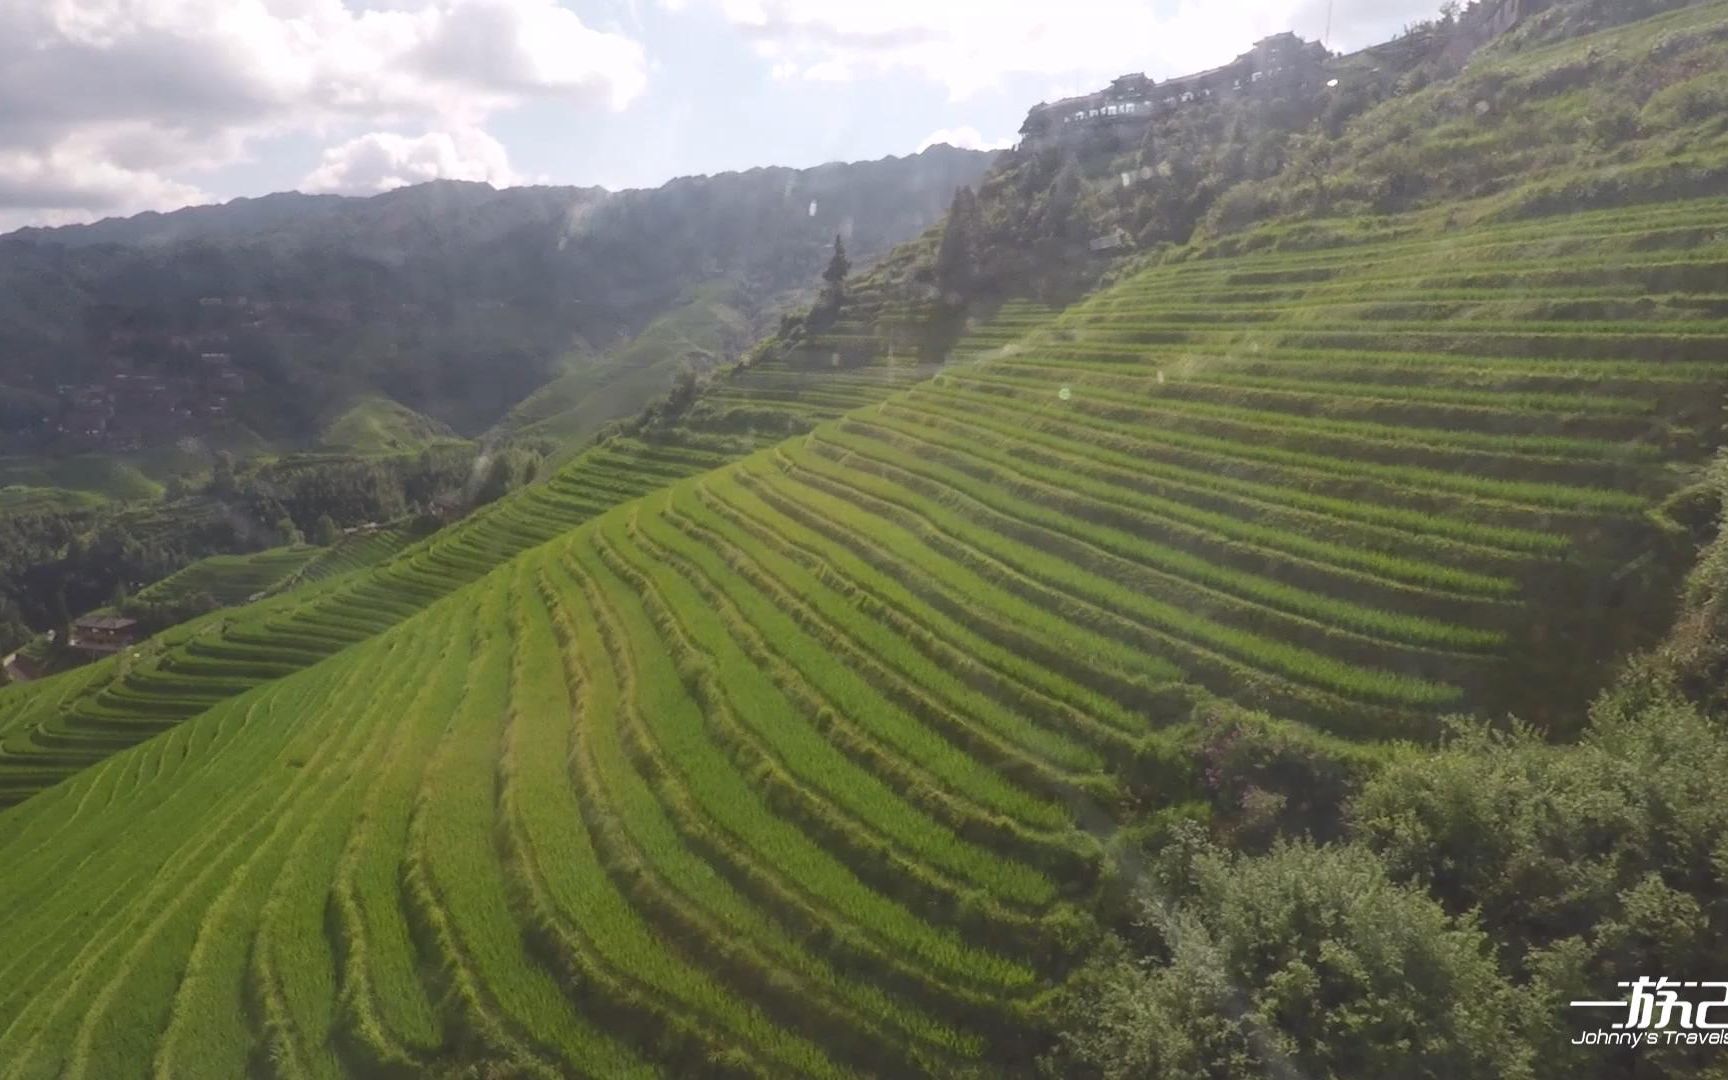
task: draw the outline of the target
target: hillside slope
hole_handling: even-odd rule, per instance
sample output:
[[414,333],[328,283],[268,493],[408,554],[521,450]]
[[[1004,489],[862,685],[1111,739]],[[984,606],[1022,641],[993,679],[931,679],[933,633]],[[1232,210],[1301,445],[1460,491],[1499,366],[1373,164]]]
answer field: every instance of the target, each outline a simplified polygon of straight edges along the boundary
[[[1215,807],[1216,714],[1244,704],[1274,713],[1288,761],[1365,770],[1419,758],[1451,713],[1518,714],[1557,740],[1626,650],[1654,643],[1695,545],[1699,477],[1728,439],[1728,195],[1631,185],[1588,213],[1504,212],[1510,187],[1388,214],[1263,222],[1115,264],[1110,285],[1065,308],[1007,302],[984,324],[932,287],[941,234],[904,248],[738,366],[676,391],[553,475],[380,562],[178,630],[130,656],[0,694],[0,938],[0,1063],[19,1075],[1025,1076],[1054,1036],[1052,1003],[1122,909],[1147,850]],[[1661,926],[1674,893],[1658,881],[1622,893],[1654,913],[1620,938]],[[1321,924],[1328,980],[1358,974]],[[1728,5],[1685,12],[1711,41]],[[1297,881],[1286,905],[1306,920],[1312,892]],[[1300,956],[1283,989],[1303,1001]]]
[[458,437],[447,425],[430,419],[396,402],[382,398],[373,397],[360,400],[326,425],[319,435],[319,448],[363,454],[384,454],[418,450],[429,444]]
[[804,370],[773,361],[728,371],[696,399],[661,406],[638,420],[633,431],[613,437],[572,459],[543,483],[519,490],[424,540],[363,541],[376,558],[318,560],[299,581],[307,588],[237,610],[223,612],[159,635],[129,655],[0,693],[0,806],[16,802],[250,688],[304,668],[394,625],[508,559],[610,508],[687,475],[712,468],[927,376],[932,369],[912,357],[861,357],[844,372]]
[[636,414],[668,390],[681,371],[708,372],[729,356],[741,354],[750,342],[752,320],[746,298],[735,285],[719,281],[693,291],[689,299],[660,316],[627,343],[608,351],[603,360],[582,362],[517,404],[490,433],[490,438],[545,446],[555,459],[566,455],[590,440],[610,422]]
[[[1400,227],[1430,230],[1721,193],[1728,118],[1728,35],[1718,0],[1561,0],[1476,52],[1460,54],[1455,38],[1469,33],[1469,21],[1421,23],[1399,39],[1353,54],[1286,66],[1238,89],[1131,115],[1094,115],[1041,135],[1031,130],[1048,105],[1033,109],[1021,143],[1001,155],[973,193],[958,195],[944,222],[864,275],[903,305],[928,304],[933,316],[900,335],[942,351],[966,316],[1013,298],[1067,304],[1126,268],[1203,251],[1237,252],[1250,245],[1292,250],[1346,243],[1398,216]],[[1075,100],[1101,114],[1109,92]],[[1249,52],[1242,63],[1266,65]]]
[[[23,1074],[233,1073],[265,1060],[319,1073],[418,1072],[436,1063],[539,1073],[996,1074],[1040,1038],[1041,999],[1088,943],[1103,854],[1095,834],[1161,805],[1177,812],[1199,789],[1188,716],[1202,689],[1269,704],[1354,740],[1421,735],[1441,712],[1503,701],[1506,659],[1531,648],[1560,664],[1585,638],[1547,591],[1624,585],[1627,554],[1664,542],[1648,511],[1683,480],[1671,470],[1718,445],[1728,319],[1700,317],[1680,284],[1728,267],[1728,203],[1701,201],[1289,255],[1251,254],[1147,271],[1057,318],[1027,310],[932,379],[731,465],[622,505],[521,555],[378,637],[212,709],[0,815],[0,855],[19,870],[0,887],[1,1054]],[[599,466],[589,488],[572,472],[486,516],[531,531],[559,501],[600,510]],[[1504,305],[1566,303],[1634,298],[1615,320],[1508,321]],[[331,633],[365,625],[392,594],[355,586],[315,617]],[[1514,273],[1537,294],[1506,298],[1481,278]],[[479,522],[433,542],[456,561]],[[1414,309],[1468,303],[1438,320]]]
[[208,557],[140,591],[137,600],[155,603],[172,603],[189,595],[204,594],[223,606],[243,603],[257,594],[272,590],[303,571],[308,563],[321,554],[319,548],[304,545],[296,547],[279,548],[246,555]]

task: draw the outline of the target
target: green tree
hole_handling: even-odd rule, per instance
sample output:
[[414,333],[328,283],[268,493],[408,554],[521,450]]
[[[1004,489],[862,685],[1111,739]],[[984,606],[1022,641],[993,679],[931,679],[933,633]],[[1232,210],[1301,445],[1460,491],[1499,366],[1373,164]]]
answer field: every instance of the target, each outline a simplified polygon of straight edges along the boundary
[[0,654],[10,653],[17,647],[28,641],[33,635],[15,602],[6,596],[0,595]]
[[49,610],[50,631],[54,634],[54,643],[57,649],[65,649],[70,647],[72,624],[72,616],[69,609],[64,588],[55,589],[50,601]]
[[837,293],[843,289],[844,282],[850,271],[851,265],[845,251],[842,236],[836,233],[832,256],[822,275],[824,282]]
[[489,460],[483,462],[480,482],[475,491],[474,506],[485,505],[502,497],[516,486],[518,466],[516,451],[501,450],[493,453]]
[[1318,132],[1296,136],[1292,143],[1289,170],[1299,182],[1310,188],[1317,214],[1330,213],[1331,199],[1329,184],[1337,143]]
[[1728,450],[1720,451],[1699,490],[1705,505],[1699,516],[1714,521],[1702,531],[1711,540],[1700,555],[1682,588],[1682,607],[1668,636],[1648,661],[1649,667],[1710,716],[1728,715]]
[[666,397],[661,419],[669,420],[682,415],[694,402],[700,388],[700,380],[697,371],[687,363],[680,366]]
[[238,494],[238,486],[234,456],[229,451],[221,451],[216,456],[210,482],[207,489],[209,494],[218,498],[230,498]]
[[1345,804],[1378,759],[1370,752],[1358,752],[1347,744],[1318,738],[1310,728],[1222,702],[1212,702],[1195,711],[1200,728],[1199,757],[1202,785],[1212,808],[1213,833],[1237,850],[1266,850],[1278,836],[1329,841],[1343,835]]
[[836,234],[834,244],[833,254],[822,276],[824,283],[818,298],[807,320],[811,329],[823,329],[837,319],[845,297],[845,281],[850,269],[850,263],[846,255],[842,237]]
[[342,536],[342,532],[328,513],[320,514],[314,526],[313,535],[314,542],[321,546],[329,546],[338,542]]
[[976,277],[981,228],[977,199],[970,187],[961,187],[956,193],[946,217],[941,241],[937,252],[934,269],[937,284],[946,297],[954,295],[964,299],[971,291]]
[[1050,1075],[1142,1080],[1378,1077],[1503,1080],[1532,1076],[1531,1057],[1517,1030],[1520,996],[1497,971],[1488,938],[1467,921],[1454,920],[1421,891],[1392,882],[1373,853],[1355,844],[1318,847],[1304,843],[1280,846],[1266,856],[1233,856],[1206,846],[1187,864],[1178,899],[1147,900],[1143,924],[1159,941],[1160,955],[1149,960],[1116,943],[1075,978],[1064,1011],[1072,1026],[1045,1064]]
[[1504,966],[1532,991],[1531,1036],[1554,1076],[1699,1076],[1710,1062],[1700,1055],[1718,1049],[1660,1045],[1635,1049],[1571,1046],[1577,1026],[1567,1001],[1612,997],[1616,983],[1643,975],[1695,980],[1718,978],[1728,960],[1728,928],[1721,917],[1728,889],[1728,734],[1679,696],[1653,668],[1634,665],[1629,676],[1595,705],[1590,726],[1576,746],[1553,745],[1528,729],[1501,733],[1482,726],[1460,727],[1439,753],[1406,756],[1367,783],[1352,808],[1356,832],[1400,880],[1425,887],[1449,912],[1471,913],[1500,945]]
[[1082,175],[1075,159],[1064,162],[1051,183],[1048,196],[1037,219],[1038,238],[1047,249],[1061,250],[1070,244],[1083,241],[1088,231],[1088,223],[1081,204],[1083,189]]

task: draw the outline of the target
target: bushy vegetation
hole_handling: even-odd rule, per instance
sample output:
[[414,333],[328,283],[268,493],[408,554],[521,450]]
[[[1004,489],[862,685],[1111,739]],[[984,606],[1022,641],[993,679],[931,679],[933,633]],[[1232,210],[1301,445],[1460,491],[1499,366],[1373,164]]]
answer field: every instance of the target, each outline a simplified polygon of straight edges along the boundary
[[1375,856],[1360,847],[1286,844],[1263,856],[1233,857],[1188,834],[1165,850],[1158,900],[1143,903],[1141,929],[1159,943],[1157,958],[1136,957],[1126,946],[1114,945],[1071,985],[1074,1027],[1046,1064],[1050,1076],[1161,1080],[1268,1076],[1516,1079],[1536,1075],[1530,1048],[1519,1041],[1522,1000],[1496,967],[1489,936],[1467,921],[1455,921],[1422,891],[1395,883]]
[[[443,497],[467,509],[483,482],[493,497],[525,481],[521,468],[475,478],[472,445],[446,442],[414,453],[380,455],[308,454],[244,462],[225,452],[215,456],[210,474],[203,478],[172,477],[160,498],[109,503],[86,494],[68,491],[54,497],[14,495],[0,504],[0,640],[6,652],[33,634],[54,628],[56,604],[79,614],[109,603],[118,591],[133,594],[201,559],[216,555],[241,555],[317,537],[322,521],[341,528],[393,521],[427,509]],[[198,605],[176,604],[152,614],[152,625],[166,625],[195,615]],[[255,588],[220,602],[244,600]]]
[[[1711,979],[1728,953],[1720,917],[1728,811],[1719,778],[1728,761],[1721,714],[1688,699],[1658,658],[1645,658],[1596,702],[1580,741],[1557,746],[1530,730],[1461,723],[1439,751],[1409,749],[1375,772],[1346,805],[1349,827],[1342,841],[1325,847],[1284,839],[1266,855],[1230,855],[1199,835],[1165,849],[1145,884],[1139,947],[1116,943],[1070,986],[1070,1032],[1049,1064],[1061,1076],[1248,1076],[1292,1068],[1308,1076],[1708,1076],[1716,1048],[1662,1043],[1630,1048],[1573,1045],[1582,1020],[1568,1003],[1609,997],[1616,983],[1656,971],[1675,980]],[[1728,639],[1715,636],[1714,654],[1728,653]]]

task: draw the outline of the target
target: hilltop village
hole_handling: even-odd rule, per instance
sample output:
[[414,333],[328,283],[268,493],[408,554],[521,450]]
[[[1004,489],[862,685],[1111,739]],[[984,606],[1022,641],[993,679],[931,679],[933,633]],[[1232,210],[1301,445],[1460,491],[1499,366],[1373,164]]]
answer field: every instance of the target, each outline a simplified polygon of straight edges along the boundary
[[336,301],[283,302],[240,295],[205,295],[192,304],[152,311],[99,309],[85,333],[92,346],[81,375],[61,382],[34,400],[28,423],[16,425],[11,441],[22,447],[47,447],[57,451],[127,452],[167,441],[193,427],[205,431],[233,417],[239,404],[281,351],[352,329],[356,317],[351,305]]
[[1225,65],[1159,82],[1139,72],[1122,75],[1101,91],[1033,106],[1020,130],[1023,146],[1034,147],[1102,126],[1142,122],[1156,115],[1198,102],[1251,94],[1264,89],[1311,89],[1336,84],[1336,78],[1347,70],[1382,66],[1403,70],[1422,58],[1437,57],[1459,66],[1469,54],[1547,6],[1547,0],[1499,0],[1474,4],[1458,13],[1454,24],[1423,24],[1392,40],[1350,54],[1334,56],[1323,44],[1286,32],[1268,36]]

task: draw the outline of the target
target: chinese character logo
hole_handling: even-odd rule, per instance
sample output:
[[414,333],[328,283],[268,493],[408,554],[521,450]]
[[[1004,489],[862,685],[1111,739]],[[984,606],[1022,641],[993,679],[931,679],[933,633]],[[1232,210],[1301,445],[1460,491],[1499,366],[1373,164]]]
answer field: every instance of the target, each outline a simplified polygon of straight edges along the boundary
[[1616,984],[1629,992],[1627,999],[1571,1001],[1572,1008],[1622,1009],[1621,1018],[1607,1030],[1585,1032],[1572,1042],[1579,1045],[1613,1044],[1626,1045],[1648,1042],[1728,1044],[1728,981],[1679,981],[1666,978],[1641,978]]

